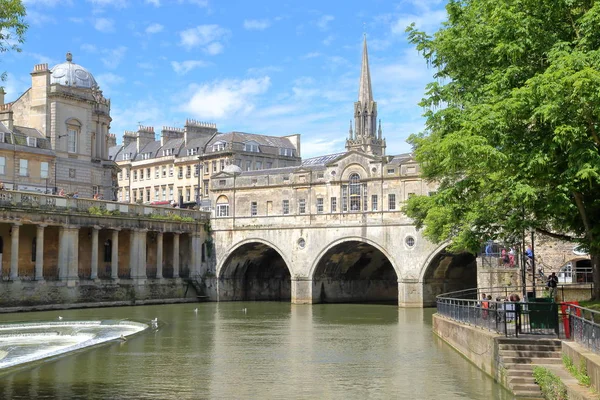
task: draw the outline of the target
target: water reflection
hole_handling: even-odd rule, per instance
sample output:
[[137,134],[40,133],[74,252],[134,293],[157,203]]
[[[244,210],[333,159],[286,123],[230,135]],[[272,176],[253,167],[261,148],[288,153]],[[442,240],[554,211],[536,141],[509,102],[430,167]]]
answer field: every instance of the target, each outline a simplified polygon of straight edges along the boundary
[[[513,398],[488,377],[433,335],[430,322],[433,310],[405,309],[384,305],[345,305],[341,304],[306,306],[283,303],[205,303],[198,305],[175,305],[60,311],[66,319],[113,319],[126,318],[146,323],[158,316],[161,328],[132,338],[124,343],[111,344],[14,371],[0,378],[0,398],[99,399],[151,398],[162,399],[303,398],[355,399],[372,398],[425,399],[506,399]],[[53,320],[57,314],[45,312],[28,314],[6,315],[6,319]]]

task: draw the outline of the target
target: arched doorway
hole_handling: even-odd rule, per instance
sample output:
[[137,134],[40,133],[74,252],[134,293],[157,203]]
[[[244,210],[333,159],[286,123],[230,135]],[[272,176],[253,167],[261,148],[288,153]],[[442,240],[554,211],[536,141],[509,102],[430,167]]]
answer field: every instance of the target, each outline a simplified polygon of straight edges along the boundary
[[258,242],[250,242],[242,245],[234,250],[227,258],[220,269],[218,295],[220,301],[291,301],[291,283],[289,270],[281,255],[274,249],[266,244]]
[[350,302],[356,303],[383,302],[398,303],[398,277],[391,262],[382,251],[368,243],[357,241],[348,241],[336,245],[329,249],[320,257],[313,274],[313,298],[315,302],[329,303]]
[[436,296],[440,294],[477,287],[477,268],[476,255],[464,252],[455,254],[448,252],[444,249],[435,255],[427,265],[423,278],[423,306],[434,306],[436,303]]

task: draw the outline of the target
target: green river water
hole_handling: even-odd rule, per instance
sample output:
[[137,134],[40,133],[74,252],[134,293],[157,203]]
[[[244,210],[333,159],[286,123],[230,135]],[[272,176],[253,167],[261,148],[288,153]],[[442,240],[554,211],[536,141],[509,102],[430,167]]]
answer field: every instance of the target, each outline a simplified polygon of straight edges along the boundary
[[430,332],[433,309],[404,309],[391,305],[295,305],[273,302],[231,302],[107,308],[11,314],[0,315],[1,323],[24,321],[32,322],[56,320],[60,314],[65,321],[93,319],[127,319],[149,323],[154,317],[159,319],[159,329],[146,331],[123,342],[114,342],[52,359],[0,372],[0,399],[332,399],[512,399],[511,395]]

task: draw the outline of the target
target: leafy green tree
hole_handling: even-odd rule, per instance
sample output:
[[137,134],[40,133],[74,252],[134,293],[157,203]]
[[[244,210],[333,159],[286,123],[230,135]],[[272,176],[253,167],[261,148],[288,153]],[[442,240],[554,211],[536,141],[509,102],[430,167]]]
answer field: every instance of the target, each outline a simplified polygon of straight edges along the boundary
[[600,298],[600,75],[600,0],[449,0],[447,6],[448,19],[433,36],[417,30],[414,24],[407,28],[409,38],[435,71],[435,81],[427,86],[426,96],[421,103],[425,110],[426,131],[409,137],[424,178],[439,182],[439,190],[432,196],[418,196],[410,199],[405,209],[428,238],[436,242],[451,240],[450,249],[477,251],[483,241],[493,238],[516,240],[526,228],[579,244],[591,252],[596,298]]
[[[26,15],[25,8],[21,0],[0,0],[0,53],[11,51],[21,52],[20,46],[24,41],[24,36],[28,26],[24,19]],[[0,75],[0,81],[4,81],[6,78],[6,71]]]

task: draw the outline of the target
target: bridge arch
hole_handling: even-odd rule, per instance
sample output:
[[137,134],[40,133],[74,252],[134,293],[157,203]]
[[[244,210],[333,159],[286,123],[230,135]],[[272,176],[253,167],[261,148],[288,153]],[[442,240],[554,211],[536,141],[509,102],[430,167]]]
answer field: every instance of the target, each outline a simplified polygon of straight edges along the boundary
[[476,255],[467,252],[453,253],[447,251],[450,242],[446,241],[440,245],[432,252],[429,255],[421,267],[419,275],[419,281],[423,286],[423,306],[435,305],[437,295],[448,292],[477,287],[477,268]]
[[291,277],[290,264],[281,250],[274,244],[263,239],[254,238],[244,240],[231,247],[226,253],[226,257],[221,260],[217,267],[218,287],[218,300],[223,301],[247,300],[260,301],[268,300],[277,301],[289,301],[291,297]]
[[314,260],[309,273],[313,284],[312,293],[314,302],[398,302],[398,289],[399,271],[393,258],[387,250],[374,241],[361,237],[354,237],[350,236],[332,242],[320,251]]

